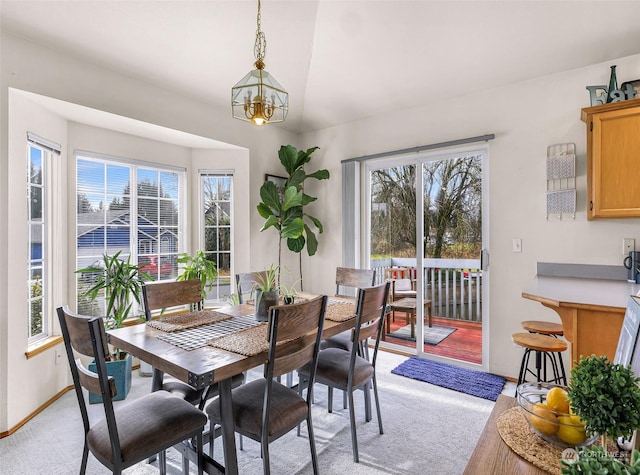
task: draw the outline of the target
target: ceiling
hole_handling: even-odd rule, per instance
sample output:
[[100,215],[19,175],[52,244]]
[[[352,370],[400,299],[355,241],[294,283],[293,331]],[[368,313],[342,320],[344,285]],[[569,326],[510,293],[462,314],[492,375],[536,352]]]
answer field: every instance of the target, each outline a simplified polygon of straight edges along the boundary
[[[266,68],[290,94],[290,111],[285,122],[276,126],[302,133],[446,99],[635,54],[640,52],[640,1],[450,1],[262,0],[262,29],[267,38]],[[257,0],[162,1],[140,0],[60,1],[0,0],[1,27],[6,31],[120,73],[152,83],[219,108],[229,108],[231,87],[253,67]],[[602,79],[606,83],[609,71],[605,68]]]

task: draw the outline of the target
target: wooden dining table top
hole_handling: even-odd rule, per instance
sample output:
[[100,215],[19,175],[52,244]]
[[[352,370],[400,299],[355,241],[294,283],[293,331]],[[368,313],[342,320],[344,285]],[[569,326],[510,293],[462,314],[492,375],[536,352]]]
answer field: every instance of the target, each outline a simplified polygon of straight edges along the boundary
[[[109,343],[118,348],[129,353],[168,374],[197,388],[203,388],[263,364],[266,356],[266,352],[251,356],[246,356],[210,346],[206,344],[198,348],[187,350],[159,338],[164,332],[143,323],[107,331]],[[355,319],[339,322],[325,319],[323,334],[323,339],[353,328]],[[218,308],[217,312],[236,317],[252,315],[255,307],[249,303]],[[308,295],[309,299],[316,295]],[[341,296],[339,300],[347,300]]]

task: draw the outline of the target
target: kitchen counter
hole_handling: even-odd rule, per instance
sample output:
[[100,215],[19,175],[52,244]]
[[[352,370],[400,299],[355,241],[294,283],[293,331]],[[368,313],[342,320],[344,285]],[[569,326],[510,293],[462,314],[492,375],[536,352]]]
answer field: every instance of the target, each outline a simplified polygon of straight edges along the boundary
[[534,300],[555,311],[561,318],[565,338],[570,342],[571,362],[578,361],[581,355],[587,356],[594,354],[600,356],[605,355],[613,360],[629,296],[637,294],[640,289],[640,285],[617,280],[596,279],[537,275],[521,295],[525,298]]

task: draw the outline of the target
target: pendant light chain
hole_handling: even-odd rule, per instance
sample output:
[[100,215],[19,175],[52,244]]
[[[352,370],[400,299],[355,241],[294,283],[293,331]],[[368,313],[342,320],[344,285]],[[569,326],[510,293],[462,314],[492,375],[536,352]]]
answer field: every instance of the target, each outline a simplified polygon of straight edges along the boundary
[[254,54],[256,59],[256,63],[261,62],[263,65],[266,52],[266,38],[264,34],[261,30],[261,2],[262,1],[258,0],[257,26],[256,34],[256,38],[254,48]]

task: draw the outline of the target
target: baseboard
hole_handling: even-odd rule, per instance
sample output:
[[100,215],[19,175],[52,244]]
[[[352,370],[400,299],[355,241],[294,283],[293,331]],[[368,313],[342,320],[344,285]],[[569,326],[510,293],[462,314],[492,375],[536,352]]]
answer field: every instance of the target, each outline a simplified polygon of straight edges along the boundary
[[4,438],[11,435],[40,413],[57,400],[67,392],[74,389],[74,385],[70,385],[59,392],[37,409],[30,414],[24,419],[14,426],[7,431],[0,433],[0,439]]

